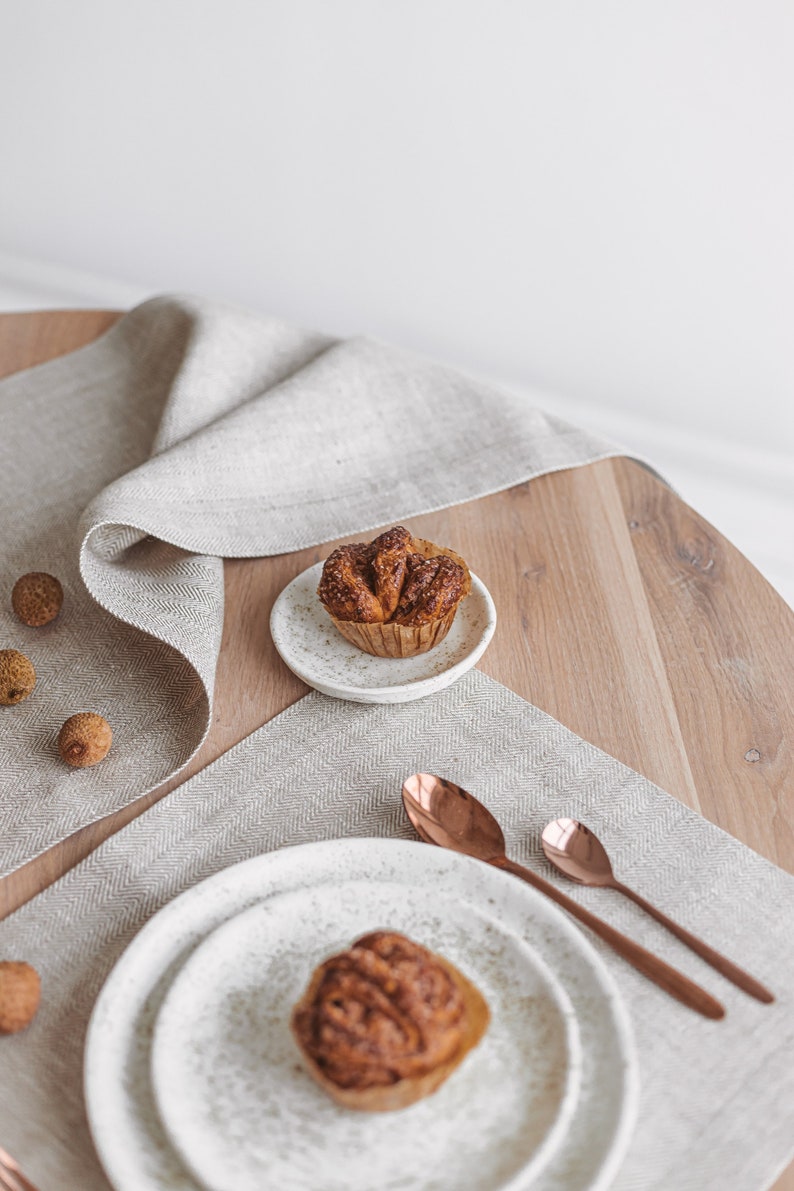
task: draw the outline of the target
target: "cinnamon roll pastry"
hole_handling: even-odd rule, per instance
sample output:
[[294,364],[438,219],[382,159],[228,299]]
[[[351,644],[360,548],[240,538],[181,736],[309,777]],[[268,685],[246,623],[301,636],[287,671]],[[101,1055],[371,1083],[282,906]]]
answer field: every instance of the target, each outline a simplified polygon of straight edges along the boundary
[[460,602],[463,579],[461,566],[448,556],[441,556],[423,560],[419,555],[411,555],[413,559],[420,558],[420,563],[413,565],[404,584],[393,618],[394,622],[405,625],[420,625],[443,617]]
[[465,562],[453,552],[412,536],[405,527],[397,526],[386,531],[371,542],[341,546],[334,550],[324,564],[318,595],[338,630],[351,642],[367,652],[386,657],[407,657],[426,651],[442,640],[450,628],[459,605],[470,591],[471,577]]
[[477,989],[447,961],[396,932],[378,931],[360,938],[350,949],[327,960],[315,972],[302,999],[293,1009],[291,1028],[311,1075],[342,1105],[360,1110],[385,1111],[404,1107],[436,1090],[484,1035],[490,1017],[486,1003]]
[[396,610],[404,585],[409,557],[413,548],[413,540],[408,530],[401,526],[397,526],[383,533],[371,543],[372,554],[371,567],[375,595],[383,610],[383,620],[388,621]]
[[371,566],[374,553],[369,545],[362,543],[340,546],[332,553],[323,569],[318,595],[325,606],[334,609],[334,614],[338,619],[367,623],[378,623],[385,620],[384,608],[371,583]]

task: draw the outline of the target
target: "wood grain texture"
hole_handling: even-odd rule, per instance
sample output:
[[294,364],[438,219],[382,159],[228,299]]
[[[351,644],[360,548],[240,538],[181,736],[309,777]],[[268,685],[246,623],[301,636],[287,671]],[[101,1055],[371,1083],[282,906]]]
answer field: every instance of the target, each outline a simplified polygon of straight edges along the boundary
[[[493,592],[500,622],[480,668],[664,788],[779,865],[794,871],[794,798],[790,778],[794,756],[794,614],[745,558],[723,537],[644,468],[623,458],[544,476],[503,493],[410,520],[413,533],[455,548]],[[225,563],[226,613],[211,729],[202,750],[178,777],[121,811],[86,828],[0,882],[0,917],[45,887],[148,806],[304,694],[308,689],[288,671],[276,654],[268,629],[270,609],[281,588],[306,567],[327,556],[336,542],[294,554]],[[89,343],[121,316],[107,311],[72,311],[0,316],[0,376],[27,367]],[[794,1191],[794,1167],[775,1183],[776,1191]]]
[[122,312],[102,310],[70,310],[66,311],[46,311],[29,314],[0,314],[0,377],[22,370],[75,350],[91,342],[118,321]]

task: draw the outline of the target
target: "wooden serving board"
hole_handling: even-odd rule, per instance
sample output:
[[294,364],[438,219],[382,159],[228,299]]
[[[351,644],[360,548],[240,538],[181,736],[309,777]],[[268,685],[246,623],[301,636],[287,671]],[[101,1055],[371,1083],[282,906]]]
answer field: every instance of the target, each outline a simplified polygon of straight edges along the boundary
[[[544,476],[501,493],[410,521],[415,535],[454,546],[489,587],[498,608],[499,624],[480,668],[641,773],[774,862],[794,872],[794,614],[754,567],[717,531],[639,464],[620,458]],[[0,882],[0,918],[40,891],[145,808],[308,691],[280,660],[269,637],[269,613],[276,596],[295,575],[330,552],[333,543],[289,555],[225,563],[226,613],[211,729],[201,752],[179,777],[122,811],[87,827]],[[107,310],[0,315],[0,377],[78,348],[108,329],[121,315]],[[777,1191],[794,1190],[793,1167],[775,1185]]]

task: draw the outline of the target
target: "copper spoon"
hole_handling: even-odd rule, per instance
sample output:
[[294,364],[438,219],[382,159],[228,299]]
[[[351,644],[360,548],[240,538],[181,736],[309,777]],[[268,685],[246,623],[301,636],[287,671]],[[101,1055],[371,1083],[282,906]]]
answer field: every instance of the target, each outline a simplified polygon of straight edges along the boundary
[[711,1019],[722,1019],[725,1014],[724,1008],[714,997],[681,973],[622,934],[532,871],[509,860],[505,854],[505,839],[499,824],[487,808],[464,789],[437,776],[419,773],[406,779],[402,788],[402,798],[408,816],[421,838],[427,842],[451,849],[487,862],[526,881],[565,909],[590,929],[642,973],[684,1004]]
[[577,882],[586,885],[611,888],[627,896],[727,978],[750,995],[765,1003],[774,1002],[774,995],[751,976],[718,952],[677,924],[638,894],[615,878],[608,855],[600,842],[586,826],[574,819],[560,818],[550,823],[544,828],[541,841],[543,850],[547,858],[558,870]]

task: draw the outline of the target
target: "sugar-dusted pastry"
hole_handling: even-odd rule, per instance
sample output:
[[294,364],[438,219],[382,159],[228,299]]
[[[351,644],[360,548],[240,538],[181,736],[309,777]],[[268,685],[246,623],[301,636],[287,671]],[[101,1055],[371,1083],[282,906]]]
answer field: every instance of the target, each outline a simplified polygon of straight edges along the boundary
[[292,1013],[291,1028],[307,1067],[319,1084],[339,1103],[353,1110],[386,1111],[405,1107],[435,1091],[480,1041],[491,1017],[482,994],[448,961],[397,932],[377,931],[358,939],[350,949],[332,957],[316,968],[307,989]]
[[371,562],[373,553],[369,545],[362,543],[354,543],[337,548],[328,559],[324,567],[318,592],[323,603],[334,610],[333,614],[338,620],[368,623],[379,623],[385,619],[384,609],[373,587]]
[[405,625],[420,625],[437,620],[456,608],[462,597],[462,588],[465,581],[461,565],[448,556],[440,556],[427,559],[417,554],[410,554],[406,577],[393,618],[394,623]]
[[395,613],[405,583],[408,560],[413,550],[413,540],[408,530],[400,525],[382,533],[368,548],[371,552],[370,566],[375,596],[382,610],[384,622],[390,620]]
[[471,577],[465,562],[454,552],[421,539],[415,539],[405,527],[397,526],[386,531],[371,542],[341,546],[332,552],[324,565],[317,594],[342,635],[366,652],[385,657],[406,657],[427,651],[442,640],[451,626],[459,605],[471,589]]

